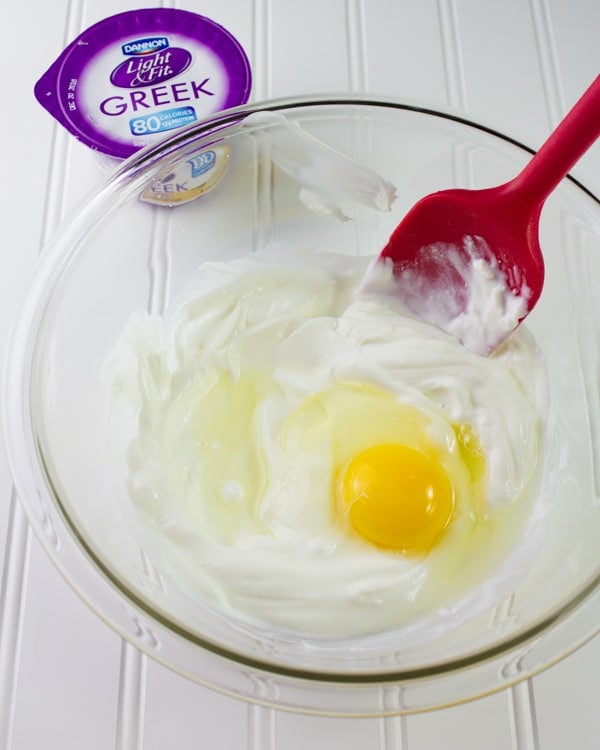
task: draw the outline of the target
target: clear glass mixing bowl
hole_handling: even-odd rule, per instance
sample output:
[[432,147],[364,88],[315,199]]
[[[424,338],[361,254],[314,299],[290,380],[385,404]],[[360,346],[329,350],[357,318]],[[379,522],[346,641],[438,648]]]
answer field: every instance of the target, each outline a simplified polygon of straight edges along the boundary
[[[111,627],[152,657],[199,682],[238,697],[291,710],[325,714],[376,715],[420,711],[481,696],[539,672],[592,638],[599,630],[600,434],[598,378],[600,329],[600,207],[595,197],[572,179],[565,179],[544,207],[541,224],[541,240],[548,268],[542,299],[526,323],[543,349],[549,374],[557,444],[558,481],[548,500],[544,544],[526,573],[502,601],[484,609],[478,616],[430,641],[402,647],[387,639],[385,648],[363,648],[360,639],[342,643],[291,638],[266,627],[244,625],[189,595],[156,561],[131,522],[126,480],[116,474],[106,433],[106,383],[101,370],[133,310],[146,309],[159,314],[179,294],[200,262],[253,252],[274,241],[308,245],[351,254],[376,254],[406,210],[421,196],[444,187],[485,187],[513,177],[530,156],[529,150],[509,138],[451,114],[395,102],[352,98],[273,101],[231,110],[184,131],[126,161],[60,230],[45,250],[15,329],[7,359],[4,396],[6,442],[17,489],[30,521],[54,563],[77,592]],[[298,184],[269,160],[270,123],[240,124],[246,115],[267,110],[281,113],[318,138],[395,183],[399,196],[389,214],[359,207],[354,221],[343,222],[311,212],[298,198]],[[142,193],[167,181],[185,162],[204,163],[200,155],[218,146],[230,149],[226,169],[211,191],[191,202],[170,208],[139,200]]]

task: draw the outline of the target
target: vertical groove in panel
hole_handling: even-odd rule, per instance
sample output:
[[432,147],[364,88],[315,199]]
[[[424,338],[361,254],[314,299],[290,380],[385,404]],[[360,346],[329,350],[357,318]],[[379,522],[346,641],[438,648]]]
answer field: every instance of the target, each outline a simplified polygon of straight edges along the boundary
[[[346,45],[348,66],[348,84],[350,92],[363,93],[369,90],[365,17],[363,0],[345,0]],[[359,163],[370,162],[372,135],[372,123],[357,117],[355,126],[352,131],[352,155]],[[372,248],[374,234],[373,219],[369,209],[365,210],[361,207],[356,207],[357,215],[354,225],[355,247],[355,253],[360,255]]]
[[530,5],[533,22],[534,33],[543,85],[549,126],[553,128],[561,119],[565,111],[564,98],[561,86],[558,62],[550,14],[546,0],[530,0]]
[[362,0],[346,0],[346,29],[349,81],[349,90],[356,93],[366,92],[369,87],[368,81],[367,48],[365,33],[365,19],[364,8]]
[[[143,746],[143,726],[146,686],[146,656],[126,640],[122,638],[120,664],[115,746],[116,750],[140,750]],[[168,234],[170,225],[170,212],[155,209],[152,224],[152,237],[147,260],[149,283],[147,307],[149,313],[158,314],[163,312],[168,302],[168,296],[171,262]]]
[[0,592],[0,750],[10,749],[14,714],[16,685],[21,639],[21,628],[25,599],[24,592],[27,579],[27,569],[30,534],[25,514],[16,500],[14,490],[11,495],[10,511],[3,565],[3,574]]
[[[119,695],[117,711],[116,750],[137,750],[143,748],[143,724],[146,688],[146,656],[132,645],[123,639],[121,643],[121,656],[119,678]],[[171,211],[154,208],[151,239],[147,261],[149,280],[147,307],[149,313],[159,315],[164,312],[168,304],[172,262],[169,235],[171,224]],[[160,3],[164,7],[174,7],[174,3],[168,1]]]
[[[120,664],[115,746],[116,750],[140,750],[143,746],[143,727],[146,686],[146,656],[126,640],[122,638]],[[159,210],[154,213],[152,225],[152,239],[148,255],[149,290],[147,304],[148,313],[161,314],[167,306],[170,281],[171,258],[168,237],[170,225],[170,212]],[[173,8],[176,4],[171,0],[162,0],[161,7]]]
[[253,235],[252,248],[254,252],[265,248],[272,244],[273,238],[273,215],[274,211],[273,198],[273,164],[271,158],[270,137],[268,133],[258,130],[253,136],[255,140],[254,149],[254,178]]
[[[167,305],[171,263],[168,237],[170,212],[159,210],[154,213],[152,228],[152,238],[148,261],[149,281],[149,288],[148,311],[154,314],[161,314]],[[176,3],[172,0],[161,0],[160,7],[172,8]]]
[[[368,73],[368,62],[364,5],[363,0],[346,0],[345,7],[346,43],[348,66],[348,82],[350,91],[358,93],[365,93],[369,90]],[[370,163],[372,151],[372,124],[368,119],[357,116],[352,132],[351,156],[359,163]],[[366,252],[372,252],[375,232],[374,227],[374,221],[371,210],[356,206],[356,220],[354,224],[355,232],[355,252],[360,255]]]
[[[254,136],[256,141],[254,155],[255,178],[254,191],[254,225],[253,250],[256,251],[270,244],[272,239],[273,189],[272,191],[273,169],[270,157],[269,134],[258,130]],[[270,0],[254,0],[253,13],[254,60],[253,70],[255,97],[259,99],[268,99],[271,91],[270,72],[271,62],[270,45],[271,21]]]
[[[379,744],[380,750],[408,750],[407,718],[405,714],[383,717],[379,719]],[[389,713],[402,710],[404,706],[402,692],[402,688],[394,686],[380,688],[380,706],[383,711]]]
[[115,750],[143,750],[143,731],[145,684],[146,676],[146,657],[133,646],[124,640],[121,640],[121,652],[119,686]]
[[170,277],[171,260],[170,247],[168,239],[171,212],[158,208],[153,216],[152,229],[152,238],[148,258],[149,284],[148,312],[155,314],[161,314],[167,306]]
[[[14,486],[11,491],[3,573],[0,594],[0,750],[7,750],[11,747],[13,722],[16,706],[16,689],[18,678],[20,646],[25,601],[30,542],[30,531],[24,511],[19,503]],[[63,209],[63,191],[68,153],[69,135],[55,123],[52,132],[40,236],[40,250],[61,220]],[[81,30],[84,2],[70,1],[67,6],[63,47]]]
[[[116,750],[137,750],[143,748],[143,726],[146,686],[146,656],[132,645],[122,638],[119,678],[119,693],[117,711]],[[147,306],[150,313],[161,314],[167,306],[170,283],[171,256],[168,238],[170,223],[170,212],[158,209],[153,217],[152,240],[148,256],[149,292]],[[162,0],[161,7],[173,8],[177,4],[172,0]]]
[[63,188],[66,178],[66,164],[68,156],[69,136],[64,129],[54,122],[52,133],[48,174],[46,185],[44,207],[41,225],[40,248],[44,246],[50,236],[61,220],[63,209]]
[[[273,169],[269,153],[268,134],[258,130],[255,136],[254,164],[255,172],[254,195],[254,217],[253,250],[256,251],[269,245],[272,239],[273,195],[272,185],[273,177]],[[265,100],[271,96],[271,9],[270,0],[253,0],[253,84],[255,100]],[[275,746],[274,710],[258,705],[248,704],[247,711],[247,750],[274,750]],[[260,684],[257,689],[262,693]]]
[[[41,224],[40,249],[44,246],[62,218],[63,207],[64,186],[66,179],[66,167],[71,136],[55,122],[53,126],[50,150],[48,173],[45,192],[45,200]],[[77,2],[77,0],[69,0],[63,40],[63,47],[67,46],[80,31],[82,27],[85,2]]]
[[[268,133],[258,130],[254,136],[256,141],[254,155],[255,180],[254,189],[254,226],[253,251],[266,247],[271,241],[271,232],[273,208],[272,202],[273,198],[272,182],[273,178],[273,168],[270,157],[269,137]],[[270,73],[271,65],[271,15],[270,0],[254,0],[253,11],[254,65],[253,70],[255,98],[266,99],[270,97],[271,89]]]
[[452,149],[452,166],[454,185],[458,187],[470,188],[474,188],[475,182],[473,164],[473,147],[463,143],[456,143]]
[[[249,702],[247,706],[247,750],[275,750],[276,745],[275,736],[275,728],[276,710],[263,704],[277,705],[280,695],[278,686],[271,679],[248,673],[247,676],[252,684],[251,694],[263,703],[262,705]],[[286,744],[284,739],[282,745]]]
[[438,0],[438,12],[440,24],[440,30],[448,103],[451,107],[462,110],[467,110],[466,82],[460,40],[458,21],[454,0]]
[[509,721],[510,725],[512,750],[540,750],[535,709],[533,690],[530,680],[526,680],[508,689],[509,707]]
[[268,99],[271,95],[271,17],[270,0],[254,0],[253,11],[253,79],[254,99],[259,100]]
[[[580,377],[582,381],[586,404],[586,416],[589,439],[592,475],[595,494],[594,503],[600,502],[600,395],[597,390],[600,379],[600,355],[597,332],[600,326],[600,306],[594,289],[588,281],[594,277],[593,270],[590,266],[598,243],[595,237],[580,219],[570,213],[565,212],[561,217],[561,245],[564,265],[570,289],[584,300],[584,304],[575,306],[571,311]],[[595,241],[596,247],[586,247],[586,243]]]
[[274,725],[274,709],[267,708],[253,704],[248,704],[248,718],[247,720],[248,726],[247,732],[248,740],[247,750],[275,750]]

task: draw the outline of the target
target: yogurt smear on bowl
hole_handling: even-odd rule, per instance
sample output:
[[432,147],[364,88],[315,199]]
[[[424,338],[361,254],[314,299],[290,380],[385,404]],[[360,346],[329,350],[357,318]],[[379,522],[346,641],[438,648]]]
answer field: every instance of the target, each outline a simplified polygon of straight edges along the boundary
[[[130,426],[127,442],[129,496],[153,541],[155,560],[194,595],[240,619],[313,636],[348,637],[422,627],[433,635],[441,613],[455,623],[505,595],[506,582],[519,575],[526,556],[535,552],[548,403],[544,364],[527,330],[518,330],[492,357],[479,357],[441,329],[406,314],[391,295],[366,292],[360,287],[372,259],[276,248],[225,263],[206,263],[200,270],[194,293],[177,308],[160,317],[141,312],[133,314],[108,365],[111,416]],[[395,532],[394,459],[397,448],[413,473],[425,476],[423,491],[416,480],[400,499],[404,521]],[[429,481],[433,474],[442,478],[437,485]]]

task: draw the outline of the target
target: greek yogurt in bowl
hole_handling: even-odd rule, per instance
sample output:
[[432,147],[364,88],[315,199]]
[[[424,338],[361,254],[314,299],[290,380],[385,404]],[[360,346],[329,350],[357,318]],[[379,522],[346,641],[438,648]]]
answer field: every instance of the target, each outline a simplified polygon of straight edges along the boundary
[[[305,635],[349,637],[395,630],[398,640],[436,635],[442,609],[449,626],[477,613],[472,594],[484,583],[479,605],[502,599],[508,578],[521,573],[528,557],[535,555],[540,528],[526,520],[540,517],[539,479],[544,469],[548,398],[543,360],[528,332],[515,334],[495,356],[483,357],[468,351],[456,338],[405,313],[388,295],[368,294],[360,287],[371,260],[283,247],[226,262],[205,264],[194,277],[194,295],[165,316],[134,313],[107,367],[112,419],[122,425],[129,415],[131,440],[118,451],[128,455],[131,500],[152,532],[160,563],[199,595],[237,616]],[[343,474],[366,450],[377,450],[380,457],[358,469],[369,476],[352,498]],[[401,473],[423,472],[423,484],[403,487]],[[372,481],[388,482],[388,487],[362,499]],[[392,448],[410,449],[397,457]]]

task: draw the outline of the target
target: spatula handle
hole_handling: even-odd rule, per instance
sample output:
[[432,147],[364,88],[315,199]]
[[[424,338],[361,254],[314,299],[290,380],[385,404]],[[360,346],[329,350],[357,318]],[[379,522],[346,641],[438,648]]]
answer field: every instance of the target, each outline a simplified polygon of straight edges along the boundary
[[592,145],[600,135],[600,74],[572,108],[520,174],[511,182],[509,190],[514,196],[518,191],[520,201],[532,209],[539,207],[571,168]]

